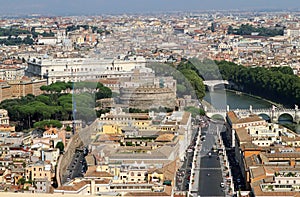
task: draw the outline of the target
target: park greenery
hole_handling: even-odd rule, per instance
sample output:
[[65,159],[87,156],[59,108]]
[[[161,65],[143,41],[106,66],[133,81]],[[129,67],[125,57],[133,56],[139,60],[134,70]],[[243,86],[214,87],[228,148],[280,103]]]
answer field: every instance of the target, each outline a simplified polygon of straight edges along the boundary
[[268,28],[262,27],[254,27],[251,25],[247,24],[243,24],[238,28],[236,29],[231,26],[229,26],[227,30],[228,34],[245,35],[252,35],[252,33],[256,33],[260,36],[272,37],[275,36],[279,35],[283,35],[284,31],[285,30],[281,27]]
[[[40,33],[36,32],[34,26],[30,31],[28,30],[12,27],[8,28],[0,28],[0,36],[5,38],[0,39],[0,44],[9,46],[10,45],[20,45],[24,44],[28,45],[32,45],[34,42],[33,38],[37,38],[40,34],[43,37],[53,37],[54,35],[54,33],[50,31],[51,32],[46,32]],[[28,35],[22,39],[20,36],[21,35]]]
[[42,37],[52,37],[56,35],[50,30],[50,32],[46,32],[40,33],[35,31],[35,27],[33,27],[32,26],[31,30],[30,34],[31,33],[33,38],[37,38],[40,34]]
[[32,45],[34,41],[33,40],[33,39],[29,37],[31,36],[27,36],[24,38],[16,37],[8,36],[8,38],[2,39],[0,39],[0,45],[4,45],[8,46],[13,45],[20,45],[24,44],[28,45]]
[[202,109],[197,108],[192,106],[188,106],[184,108],[184,110],[190,112],[193,118],[196,118],[198,116],[203,116],[205,115],[205,111]]
[[284,104],[290,107],[294,107],[295,104],[298,105],[300,104],[300,78],[295,75],[293,75],[291,69],[286,67],[275,69],[270,69],[259,67],[247,67],[224,61],[219,62],[215,62],[218,66],[223,79],[227,80],[235,85],[231,88],[241,91],[258,96],[280,103]]
[[182,61],[179,65],[171,64],[166,64],[152,63],[147,65],[147,67],[152,68],[157,76],[173,76],[177,83],[177,95],[178,97],[182,97],[185,95],[191,95],[193,99],[194,98],[199,98],[197,99],[202,100],[205,95],[205,86],[204,86],[202,78],[199,77],[197,72],[194,72],[196,71],[190,69],[189,62],[187,61]]
[[[74,89],[72,84],[72,83],[57,82],[48,86],[42,86],[41,89],[46,93],[36,96],[30,94],[22,98],[5,100],[1,102],[0,107],[9,111],[10,120],[16,123],[16,129],[21,130],[35,127],[44,128],[44,125],[51,120],[57,120],[61,121],[65,120],[80,119],[86,122],[92,121],[96,118],[95,103],[97,99],[108,98],[112,96],[111,90],[100,83],[86,82],[78,82],[74,84]],[[70,94],[73,88],[74,90],[74,95]],[[75,109],[77,113],[73,113]],[[39,122],[44,121],[46,122]]]
[[154,69],[158,76],[173,76],[177,81],[177,96],[181,97],[184,95],[189,95],[195,93],[194,95],[201,100],[205,94],[204,86],[202,80],[217,80],[222,79],[227,80],[231,83],[227,88],[241,91],[283,104],[289,107],[294,107],[295,104],[300,106],[300,78],[295,75],[290,67],[278,67],[274,68],[252,67],[247,67],[230,62],[222,61],[216,61],[205,59],[201,61],[195,57],[190,59],[181,61],[178,65],[170,64],[152,64],[147,66]]
[[22,30],[24,29],[9,27],[11,28],[0,28],[0,36],[12,36],[16,37],[22,34],[30,34],[31,32],[27,30]]
[[37,128],[44,130],[46,128],[54,127],[56,128],[60,128],[62,127],[62,123],[60,121],[56,120],[45,120],[41,121],[34,123],[34,127]]
[[70,25],[72,26],[67,26],[66,31],[67,33],[73,31],[80,30],[78,29],[82,28],[85,30],[89,30],[87,29],[91,28],[93,33],[105,34],[106,35],[110,34],[110,31],[99,28],[100,27],[85,25]]
[[55,147],[56,149],[57,147],[60,151],[60,153],[63,153],[64,151],[64,146],[63,142],[58,142]]

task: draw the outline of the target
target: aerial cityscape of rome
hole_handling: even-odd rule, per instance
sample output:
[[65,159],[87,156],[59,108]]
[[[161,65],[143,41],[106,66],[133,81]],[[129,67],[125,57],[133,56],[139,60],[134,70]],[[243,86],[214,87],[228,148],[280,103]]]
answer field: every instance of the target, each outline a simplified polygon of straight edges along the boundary
[[9,0],[0,0],[0,197],[47,197],[62,196],[79,197],[83,196],[184,197],[264,197],[278,196],[300,197],[300,92],[300,0],[254,0],[250,1],[222,0],[201,1],[197,0],[143,0]]

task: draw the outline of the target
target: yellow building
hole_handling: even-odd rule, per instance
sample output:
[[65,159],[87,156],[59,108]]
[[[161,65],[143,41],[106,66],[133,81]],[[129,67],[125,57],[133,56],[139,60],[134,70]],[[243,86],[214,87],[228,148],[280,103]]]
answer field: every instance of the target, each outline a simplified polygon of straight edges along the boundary
[[104,126],[103,124],[102,130],[103,128],[103,133],[106,134],[122,134],[122,131],[120,126],[119,125],[105,124]]
[[32,164],[27,166],[25,172],[25,178],[28,182],[28,180],[32,180],[34,181],[35,179],[46,178],[50,181],[51,181],[54,174],[51,169],[51,164],[47,164],[43,162],[38,162],[34,164]]
[[160,182],[164,180],[164,174],[162,170],[160,169],[153,169],[155,170],[150,170],[148,173],[148,182]]

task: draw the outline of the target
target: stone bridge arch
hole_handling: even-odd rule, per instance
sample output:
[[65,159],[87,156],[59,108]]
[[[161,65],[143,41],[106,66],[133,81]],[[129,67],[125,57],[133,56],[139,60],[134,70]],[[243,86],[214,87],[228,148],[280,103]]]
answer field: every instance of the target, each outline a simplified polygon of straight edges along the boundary
[[[299,124],[300,122],[300,110],[296,109],[278,109],[274,110],[268,109],[252,109],[251,105],[249,109],[246,109],[238,110],[240,113],[250,113],[258,115],[263,115],[270,118],[271,122],[278,122],[279,118],[283,115],[286,114],[290,116],[292,121]],[[229,110],[229,108],[227,105],[227,109],[217,110],[205,110],[208,117],[212,117],[213,115],[218,114],[222,115],[225,119],[226,115],[226,114]],[[237,111],[237,110],[233,109],[231,110],[233,111]]]
[[265,120],[269,122],[271,122],[272,121],[270,115],[267,113],[259,113],[261,114],[256,114],[261,117]]
[[226,80],[206,80],[202,82],[204,83],[204,84],[209,90],[210,91],[214,91],[214,87],[218,85],[229,85],[229,82]]
[[226,118],[221,114],[215,113],[217,114],[212,115],[211,118],[217,120],[226,120]]
[[292,120],[290,121],[295,122],[295,118],[291,113],[283,112],[284,113],[280,113],[278,117],[278,122],[280,119],[281,121],[284,116],[288,118],[290,119],[288,120]]

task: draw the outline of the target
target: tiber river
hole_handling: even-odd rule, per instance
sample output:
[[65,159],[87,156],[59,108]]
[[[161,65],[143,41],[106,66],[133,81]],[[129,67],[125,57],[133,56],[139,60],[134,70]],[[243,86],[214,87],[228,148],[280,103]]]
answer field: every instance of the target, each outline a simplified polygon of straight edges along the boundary
[[[211,92],[206,92],[206,96],[204,97],[204,101],[205,100],[211,104],[216,109],[225,109],[228,104],[230,109],[248,109],[251,104],[253,109],[271,108],[272,104],[267,101],[252,97],[248,95],[237,92],[224,90],[220,90],[216,89],[215,91]],[[279,124],[288,123],[293,124],[291,119],[287,116],[281,116],[280,121],[279,119]],[[297,125],[297,133],[300,133],[300,125]]]

